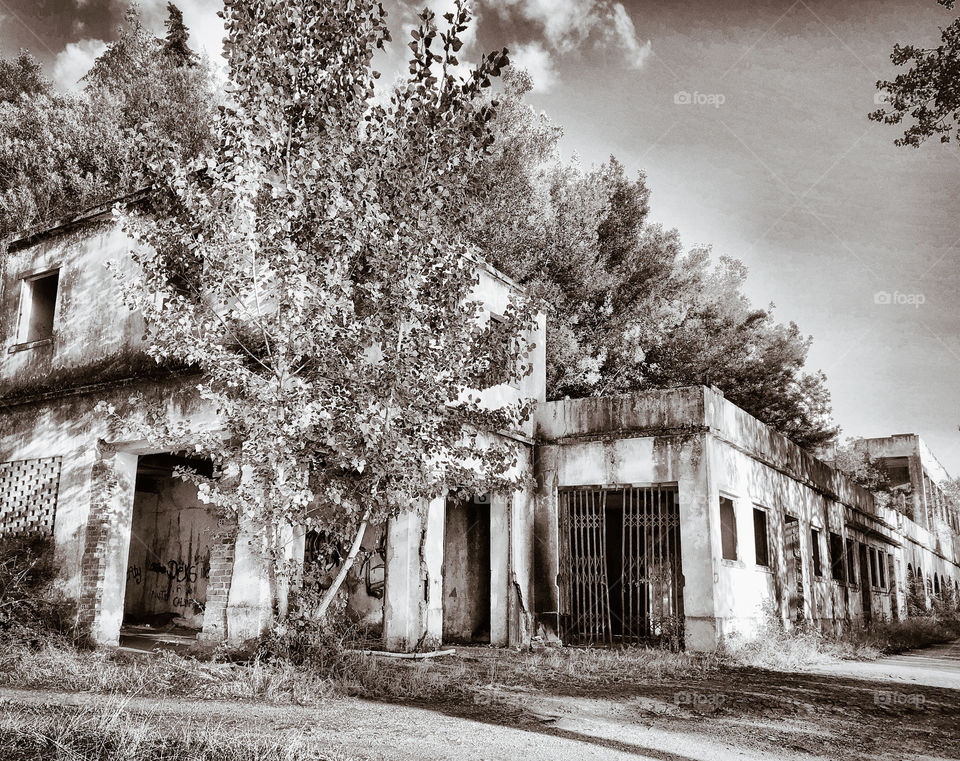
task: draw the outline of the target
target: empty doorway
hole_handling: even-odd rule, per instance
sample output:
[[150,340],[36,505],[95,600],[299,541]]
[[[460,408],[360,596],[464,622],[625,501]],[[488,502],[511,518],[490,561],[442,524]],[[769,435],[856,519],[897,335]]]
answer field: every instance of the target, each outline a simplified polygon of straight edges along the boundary
[[192,468],[206,475],[212,471],[209,462],[168,454],[141,456],[138,463],[128,559],[123,621],[124,633],[146,636],[151,632],[163,632],[189,636],[202,629],[210,567],[211,543],[217,528],[217,520],[214,514],[198,500],[196,486],[173,475],[177,466]]
[[444,551],[442,570],[443,578],[443,641],[451,643],[489,643],[491,626],[491,546],[490,501],[488,495],[475,495],[462,499],[450,494],[447,499],[445,510]]

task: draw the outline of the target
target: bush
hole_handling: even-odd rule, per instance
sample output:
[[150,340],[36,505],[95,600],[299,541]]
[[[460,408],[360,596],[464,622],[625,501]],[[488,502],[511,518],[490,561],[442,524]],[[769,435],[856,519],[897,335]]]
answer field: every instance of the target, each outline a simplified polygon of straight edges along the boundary
[[0,638],[9,639],[13,637],[23,642],[33,642],[51,635],[66,636],[77,642],[83,639],[77,627],[76,604],[65,597],[56,585],[57,569],[53,559],[53,541],[48,537],[31,536],[0,539]]

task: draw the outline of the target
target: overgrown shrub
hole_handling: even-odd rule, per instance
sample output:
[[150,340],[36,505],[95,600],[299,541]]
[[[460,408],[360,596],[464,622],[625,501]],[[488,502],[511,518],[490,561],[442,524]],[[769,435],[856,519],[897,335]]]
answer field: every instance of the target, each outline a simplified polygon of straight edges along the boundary
[[77,626],[76,604],[64,596],[56,585],[57,569],[54,561],[53,542],[48,536],[0,538],[0,639],[14,637],[23,642],[34,642],[50,635],[66,636],[79,643],[83,638]]
[[315,614],[329,579],[325,578],[326,570],[306,564],[299,575],[292,578],[287,613],[271,630],[254,644],[250,653],[251,657],[267,661],[278,661],[313,670],[319,675],[338,680],[348,676],[358,667],[361,656],[355,650],[356,642],[362,638],[360,628],[347,616],[345,591],[338,594],[322,618]]

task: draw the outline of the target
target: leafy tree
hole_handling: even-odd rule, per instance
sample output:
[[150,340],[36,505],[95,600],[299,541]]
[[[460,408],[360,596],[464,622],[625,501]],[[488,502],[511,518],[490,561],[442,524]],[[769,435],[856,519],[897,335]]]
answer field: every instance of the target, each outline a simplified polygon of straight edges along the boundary
[[0,102],[0,239],[15,230],[72,213],[110,197],[129,182],[129,177],[121,159],[124,149],[121,137],[110,122],[101,118],[85,99],[48,92],[36,92],[13,101]]
[[900,489],[894,489],[889,477],[878,460],[870,456],[869,452],[861,443],[863,438],[848,438],[843,444],[831,447],[820,456],[857,483],[872,493],[878,505],[895,509],[912,519],[913,515],[912,504],[902,497],[907,493]]
[[575,163],[561,163],[556,146],[561,132],[522,101],[531,84],[523,72],[507,75],[495,122],[496,140],[491,155],[478,166],[471,189],[477,224],[471,237],[491,261],[551,304],[547,345],[548,395],[553,398],[590,396],[703,383],[719,387],[729,399],[803,446],[814,447],[833,439],[837,433],[830,421],[829,397],[822,374],[803,371],[810,342],[795,326],[775,323],[771,309],[756,309],[742,293],[747,271],[739,261],[723,257],[714,265],[708,248],[684,252],[677,233],[648,221],[650,193],[642,173],[631,179],[616,158],[588,172]]
[[[182,359],[203,371],[199,391],[219,412],[220,432],[168,430],[153,417],[144,434],[174,447],[186,440],[214,460],[223,477],[208,479],[194,474],[203,499],[261,527],[264,538],[284,522],[355,540],[320,609],[328,605],[356,555],[365,528],[455,488],[478,493],[518,487],[517,448],[493,434],[515,428],[529,415],[530,401],[495,406],[471,391],[497,362],[505,362],[509,344],[493,340],[500,327],[485,319],[472,293],[478,281],[477,264],[466,236],[472,220],[465,212],[469,176],[491,141],[487,124],[493,112],[479,95],[507,62],[505,52],[488,54],[465,80],[452,74],[470,15],[459,2],[442,32],[428,10],[412,34],[409,76],[395,87],[387,104],[374,99],[373,52],[389,40],[384,11],[376,0],[227,0],[223,13],[232,100],[215,125],[215,151],[202,170],[173,156],[154,167],[154,193],[147,209],[128,209],[123,223],[140,244],[132,254],[140,273],[124,282],[126,297],[147,319],[150,351],[156,359]],[[530,306],[521,300],[506,311],[506,326],[527,352],[519,330],[532,325]]]
[[[190,66],[182,54],[170,46],[170,34],[165,42],[153,36],[143,25],[136,7],[131,5],[127,10],[116,39],[96,61],[84,79],[86,95],[103,119],[112,121],[123,134],[127,148],[124,162],[138,171],[170,150],[183,160],[193,159],[208,151],[212,145],[211,126],[216,116],[217,103],[209,62]],[[167,27],[185,47],[187,32],[178,9],[171,2]]]
[[[913,122],[895,142],[897,145],[917,147],[928,138],[938,135],[941,142],[946,143],[960,138],[960,16],[949,25],[941,28],[941,42],[938,46],[930,48],[896,44],[891,54],[891,60],[895,66],[910,66],[891,81],[877,81],[878,90],[887,95],[887,104],[868,115],[871,120],[887,124],[901,124],[906,116],[912,117]],[[949,10],[954,8],[956,0],[937,0],[940,5]]]
[[17,59],[13,61],[0,60],[0,102],[16,102],[22,95],[29,96],[41,94],[49,95],[52,90],[52,84],[43,74],[39,62],[25,50],[21,50]]

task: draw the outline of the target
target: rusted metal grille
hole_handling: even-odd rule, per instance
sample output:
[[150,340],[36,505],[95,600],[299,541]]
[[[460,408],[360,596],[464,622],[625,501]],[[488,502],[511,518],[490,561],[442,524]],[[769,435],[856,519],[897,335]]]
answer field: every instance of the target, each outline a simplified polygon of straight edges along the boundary
[[0,463],[0,536],[49,535],[53,533],[58,496],[61,465],[61,457],[52,457]]
[[611,488],[580,487],[560,490],[560,572],[559,577],[561,623],[564,641],[574,644],[664,643],[678,648],[682,646],[683,622],[679,511],[675,485]]

